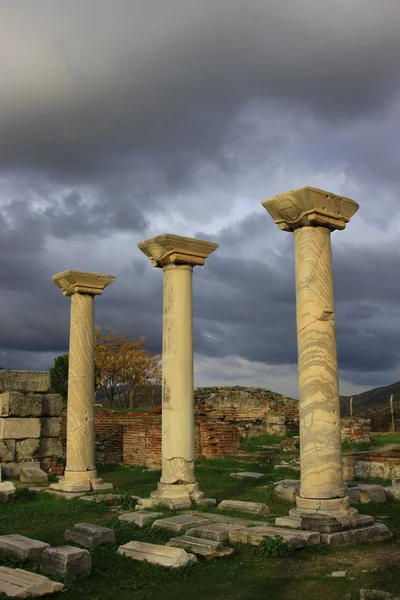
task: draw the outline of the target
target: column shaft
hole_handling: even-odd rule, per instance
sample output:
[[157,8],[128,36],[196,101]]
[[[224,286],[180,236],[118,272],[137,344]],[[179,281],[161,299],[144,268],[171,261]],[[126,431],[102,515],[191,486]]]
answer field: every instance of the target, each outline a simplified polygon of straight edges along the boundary
[[163,343],[162,366],[162,475],[161,484],[195,483],[194,466],[194,415],[193,392],[193,324],[192,289],[192,265],[168,265],[163,267],[164,277],[163,308]]
[[313,499],[339,498],[344,496],[341,455],[340,414],[334,308],[330,230],[325,227],[306,226],[294,230],[296,271],[297,333],[298,351],[300,424],[301,497]]
[[67,433],[67,448],[65,476],[75,480],[81,477],[96,477],[95,462],[94,399],[94,295],[74,293],[71,298],[70,342],[69,355],[68,390]]

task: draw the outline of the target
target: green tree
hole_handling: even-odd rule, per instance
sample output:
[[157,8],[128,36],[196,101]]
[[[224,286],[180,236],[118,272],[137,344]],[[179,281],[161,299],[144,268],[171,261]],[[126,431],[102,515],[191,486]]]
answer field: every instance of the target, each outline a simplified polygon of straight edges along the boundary
[[65,400],[67,397],[68,371],[68,352],[66,354],[59,356],[54,359],[54,364],[52,368],[50,368],[50,375],[51,387],[54,392],[60,394]]

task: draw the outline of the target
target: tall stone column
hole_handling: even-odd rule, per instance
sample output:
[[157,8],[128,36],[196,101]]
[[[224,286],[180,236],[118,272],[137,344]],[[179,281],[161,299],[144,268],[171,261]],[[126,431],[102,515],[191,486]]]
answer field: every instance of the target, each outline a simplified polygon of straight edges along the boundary
[[[341,451],[340,424],[340,414],[332,268],[330,233],[336,229],[343,229],[358,209],[358,204],[352,200],[310,187],[304,187],[278,196],[262,203],[280,229],[294,233],[296,280],[297,332],[299,392],[301,489],[296,501],[297,507],[289,513],[291,520],[296,521],[299,526],[304,515],[321,515],[332,516],[342,524],[355,525],[357,510],[349,508],[349,501],[344,492]],[[277,524],[295,526],[285,517],[277,519]]]
[[94,296],[102,294],[104,288],[115,281],[115,276],[68,270],[54,275],[53,280],[66,296],[71,296],[71,309],[68,384],[67,427],[66,466],[64,476],[57,484],[52,484],[50,488],[67,492],[79,492],[112,488],[112,484],[104,483],[97,475],[95,464],[94,396]]
[[190,507],[191,500],[200,501],[203,496],[195,479],[194,466],[195,455],[194,422],[193,341],[192,275],[193,267],[204,265],[205,260],[219,245],[201,240],[168,234],[164,234],[137,244],[141,251],[150,258],[154,267],[162,268],[164,273],[162,369],[162,471],[161,480],[156,491],[151,494],[151,498],[139,501],[142,506],[150,506],[161,501],[173,507]]

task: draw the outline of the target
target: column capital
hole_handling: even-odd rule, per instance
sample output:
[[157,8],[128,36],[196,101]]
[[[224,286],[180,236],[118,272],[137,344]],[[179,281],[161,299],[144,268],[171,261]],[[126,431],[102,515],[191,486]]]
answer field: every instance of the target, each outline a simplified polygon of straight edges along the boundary
[[181,265],[200,266],[204,265],[206,258],[214,251],[218,248],[218,244],[203,240],[170,234],[162,234],[137,244],[139,249],[151,260],[152,266],[161,268],[168,265]]
[[74,270],[65,270],[67,271],[60,272],[52,276],[54,282],[62,291],[63,295],[70,296],[77,293],[95,295],[101,295],[104,288],[115,281],[116,277],[112,275],[101,274]]
[[305,186],[276,196],[261,203],[272,217],[279,228],[285,231],[292,232],[296,229],[307,226],[318,226],[325,227],[332,231],[337,229],[341,230],[345,228],[351,217],[355,214],[359,207],[358,203],[353,200],[316,188]]

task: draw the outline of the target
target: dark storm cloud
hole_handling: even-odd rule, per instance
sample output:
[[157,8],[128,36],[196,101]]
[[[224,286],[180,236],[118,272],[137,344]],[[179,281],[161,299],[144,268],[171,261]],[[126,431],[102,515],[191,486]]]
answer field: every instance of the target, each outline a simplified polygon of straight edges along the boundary
[[39,0],[33,5],[22,1],[4,0],[0,8],[0,19],[3,29],[0,45],[0,64],[3,82],[0,114],[1,160],[3,165],[36,165],[48,170],[81,172],[107,163],[107,157],[132,151],[152,155],[156,152],[196,161],[216,151],[222,137],[238,108],[246,101],[256,98],[276,98],[293,105],[305,105],[317,114],[340,121],[385,106],[398,88],[398,60],[400,48],[397,0],[319,3],[308,0],[281,0],[211,1],[172,0],[168,2],[120,0],[113,5],[103,0],[69,1]]

